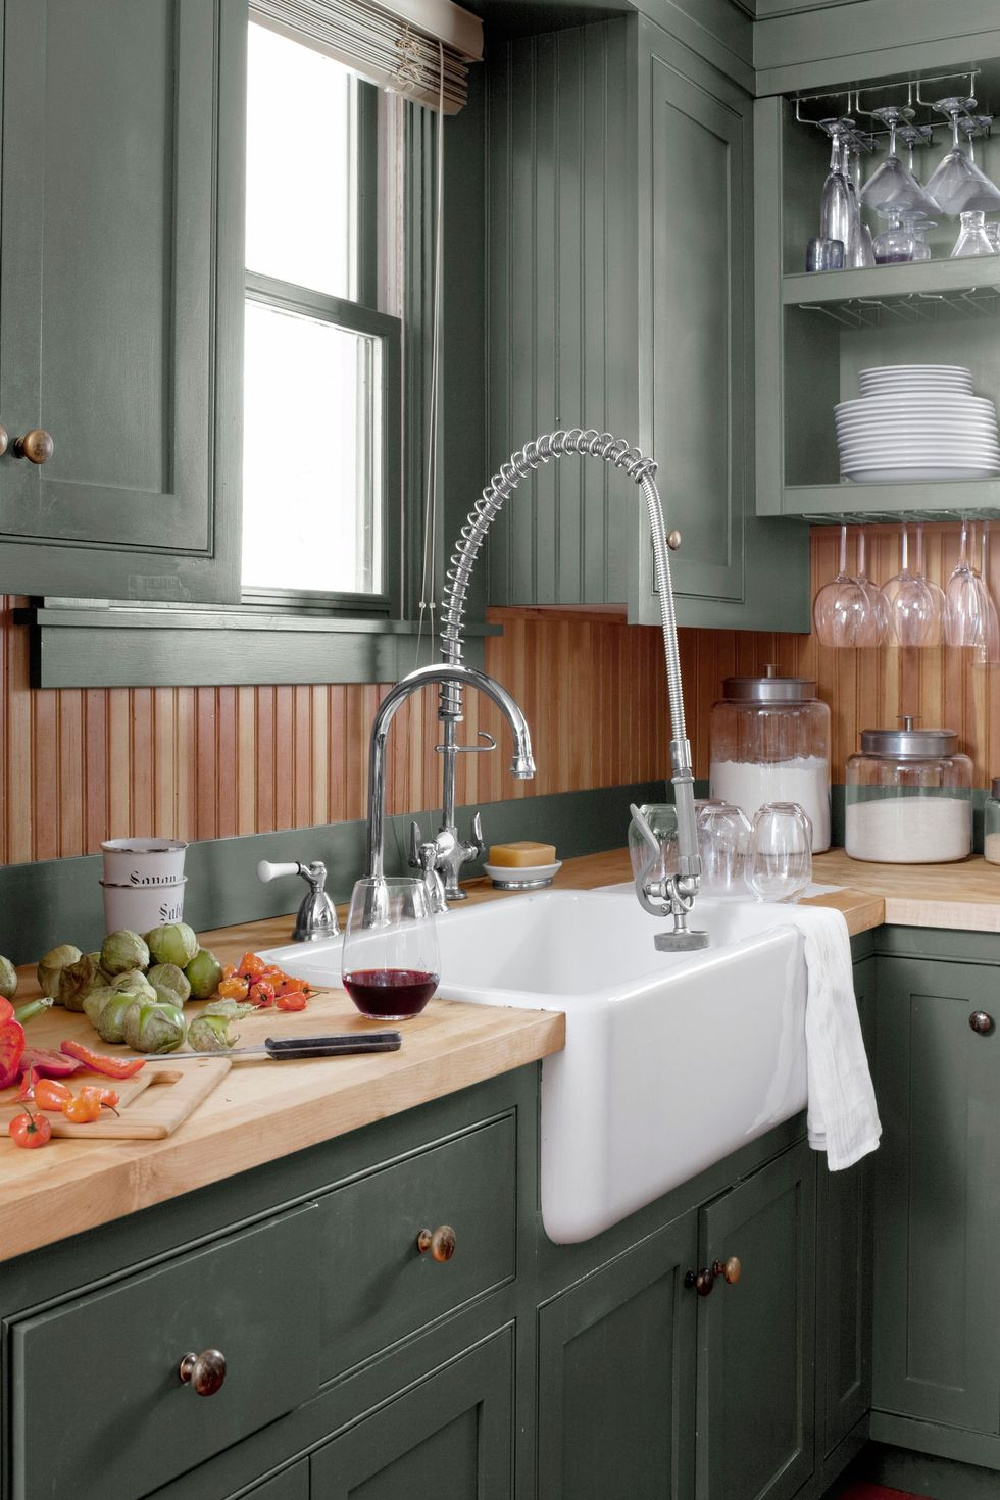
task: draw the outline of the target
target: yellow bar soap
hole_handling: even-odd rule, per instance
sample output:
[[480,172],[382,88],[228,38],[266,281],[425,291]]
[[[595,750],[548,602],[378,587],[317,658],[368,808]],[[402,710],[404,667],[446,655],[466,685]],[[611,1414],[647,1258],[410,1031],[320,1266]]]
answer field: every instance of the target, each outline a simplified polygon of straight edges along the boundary
[[500,867],[532,867],[554,863],[556,858],[555,846],[534,841],[524,840],[490,846],[489,864]]

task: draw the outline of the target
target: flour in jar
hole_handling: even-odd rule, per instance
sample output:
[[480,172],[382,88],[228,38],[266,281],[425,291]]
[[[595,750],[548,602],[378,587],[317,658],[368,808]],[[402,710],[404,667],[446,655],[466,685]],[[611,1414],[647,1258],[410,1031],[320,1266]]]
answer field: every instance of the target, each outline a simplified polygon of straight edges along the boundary
[[829,849],[831,840],[829,762],[818,757],[804,757],[782,762],[712,762],[710,769],[710,795],[741,807],[751,821],[758,808],[766,803],[782,801],[798,803],[810,818],[813,830],[813,853]]
[[986,836],[984,844],[984,855],[987,861],[996,864],[1000,864],[1000,833],[992,833]]
[[847,804],[845,850],[855,859],[879,862],[908,863],[935,863],[964,859],[971,851],[972,818],[970,799],[940,796],[888,797]]

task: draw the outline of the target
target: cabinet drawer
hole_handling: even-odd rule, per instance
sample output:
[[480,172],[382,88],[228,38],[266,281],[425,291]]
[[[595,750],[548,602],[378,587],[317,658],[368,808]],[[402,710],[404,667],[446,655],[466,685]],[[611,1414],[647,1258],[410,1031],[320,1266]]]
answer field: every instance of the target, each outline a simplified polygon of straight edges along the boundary
[[[303,1273],[315,1264],[316,1209],[310,1204],[240,1234],[11,1325],[10,1342],[11,1387],[13,1394],[13,1500],[37,1500],[44,1495],[72,1494],[76,1500],[135,1500],[281,1415],[312,1395],[317,1387],[317,1337],[313,1278]],[[179,1379],[179,1365],[185,1353],[218,1348],[228,1360],[224,1383],[212,1396],[202,1397]]]
[[[319,1249],[323,1380],[330,1379],[476,1297],[513,1278],[515,1270],[515,1130],[513,1117],[506,1117],[430,1147],[338,1189],[319,1205]],[[444,1225],[453,1227],[457,1244],[452,1259],[442,1263],[416,1248],[419,1231]]]

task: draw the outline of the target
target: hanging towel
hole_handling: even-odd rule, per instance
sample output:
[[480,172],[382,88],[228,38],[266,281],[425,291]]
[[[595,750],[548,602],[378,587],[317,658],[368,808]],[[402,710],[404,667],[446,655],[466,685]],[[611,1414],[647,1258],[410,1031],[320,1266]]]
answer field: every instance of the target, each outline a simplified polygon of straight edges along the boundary
[[882,1129],[863,1042],[854,989],[849,935],[845,918],[839,910],[811,907],[795,911],[795,922],[803,936],[808,985],[805,1021],[807,1064],[807,1124],[810,1147],[826,1152],[830,1170],[845,1169],[878,1147]]

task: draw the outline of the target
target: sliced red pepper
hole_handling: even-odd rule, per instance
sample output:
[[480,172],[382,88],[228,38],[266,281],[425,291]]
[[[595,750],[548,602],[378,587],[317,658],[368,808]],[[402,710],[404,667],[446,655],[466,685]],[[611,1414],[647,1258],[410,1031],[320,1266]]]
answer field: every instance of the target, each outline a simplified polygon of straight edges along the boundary
[[6,1088],[17,1080],[19,1072],[19,1063],[25,1047],[25,1041],[23,1029],[17,1021],[12,1017],[0,1022],[0,1089]]
[[41,1077],[59,1078],[68,1077],[84,1068],[82,1063],[60,1053],[36,1047],[25,1047],[20,1059],[19,1068],[22,1074],[32,1069]]
[[15,1102],[27,1102],[33,1100],[35,1095],[35,1087],[39,1076],[35,1068],[29,1068],[22,1076],[21,1086],[15,1097]]
[[77,1060],[90,1070],[109,1077],[121,1080],[132,1078],[145,1064],[145,1058],[124,1059],[98,1052],[75,1040],[62,1041],[59,1048],[63,1054]]
[[14,1008],[10,1001],[0,995],[0,1023],[4,1022],[14,1016]]

